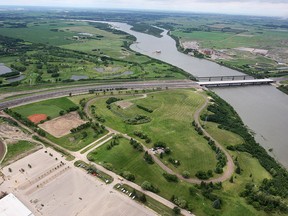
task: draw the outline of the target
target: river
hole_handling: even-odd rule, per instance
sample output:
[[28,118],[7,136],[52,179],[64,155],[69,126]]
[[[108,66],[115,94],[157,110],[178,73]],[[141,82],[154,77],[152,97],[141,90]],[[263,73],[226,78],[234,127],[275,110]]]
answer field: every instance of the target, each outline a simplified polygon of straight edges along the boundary
[[[249,129],[254,132],[256,141],[262,145],[267,150],[273,147],[272,155],[283,165],[288,169],[288,142],[287,138],[288,116],[288,96],[278,90],[273,86],[249,86],[245,87],[215,88],[213,90],[222,98],[232,105]],[[130,24],[110,22],[116,28],[134,36],[137,38],[137,42],[131,45],[131,49],[142,54],[158,59],[178,67],[195,76],[207,76],[244,75],[241,72],[225,67],[204,59],[198,59],[179,52],[176,47],[176,42],[168,35],[166,29],[162,34],[163,37],[159,38],[143,33],[132,31]],[[156,50],[161,50],[161,53],[157,53]]]

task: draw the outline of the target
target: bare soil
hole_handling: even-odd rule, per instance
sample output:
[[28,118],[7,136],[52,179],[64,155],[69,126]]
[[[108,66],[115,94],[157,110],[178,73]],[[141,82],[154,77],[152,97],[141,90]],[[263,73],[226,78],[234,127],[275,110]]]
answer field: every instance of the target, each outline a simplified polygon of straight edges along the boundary
[[122,109],[126,109],[133,105],[133,103],[128,101],[119,101],[115,103],[117,104],[116,105],[121,107]]
[[39,127],[47,132],[53,136],[57,138],[63,137],[64,136],[70,134],[70,130],[79,126],[85,123],[80,117],[77,112],[72,112],[54,119],[53,119],[42,124],[38,125]]
[[33,114],[35,115],[28,116],[28,119],[34,123],[37,124],[41,122],[42,120],[46,120],[47,119],[47,115],[45,114]]

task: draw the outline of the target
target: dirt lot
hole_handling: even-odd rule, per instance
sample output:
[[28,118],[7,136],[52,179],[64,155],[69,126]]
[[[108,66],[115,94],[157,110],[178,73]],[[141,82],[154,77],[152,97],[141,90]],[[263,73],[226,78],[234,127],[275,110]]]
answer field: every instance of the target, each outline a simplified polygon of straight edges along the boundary
[[119,101],[115,103],[117,104],[116,105],[121,107],[122,109],[126,109],[133,105],[133,103],[128,101]]
[[53,119],[42,124],[38,125],[39,127],[55,137],[58,138],[69,134],[71,129],[75,128],[85,123],[80,117],[77,112],[72,112],[54,119]]
[[[114,184],[106,185],[94,177],[79,169],[73,166],[72,162],[67,162],[56,152],[51,149],[46,149],[47,153],[42,149],[4,168],[3,171],[5,180],[1,187],[1,191],[11,192],[27,206],[36,216],[39,215],[58,215],[85,216],[89,215],[106,216],[119,215],[132,216],[157,215],[152,211],[137,203],[127,196],[116,191],[112,188]],[[12,172],[9,172],[8,168],[12,168]],[[23,168],[25,172],[19,172]],[[32,168],[27,167],[30,163]]]
[[27,133],[26,135],[23,131],[16,127],[10,125],[6,123],[2,123],[1,125],[0,123],[0,137],[5,140],[6,143],[13,143],[18,140],[31,140],[31,138]]
[[46,120],[47,119],[47,115],[45,114],[33,114],[35,115],[28,116],[28,119],[34,123],[37,124],[43,120]]

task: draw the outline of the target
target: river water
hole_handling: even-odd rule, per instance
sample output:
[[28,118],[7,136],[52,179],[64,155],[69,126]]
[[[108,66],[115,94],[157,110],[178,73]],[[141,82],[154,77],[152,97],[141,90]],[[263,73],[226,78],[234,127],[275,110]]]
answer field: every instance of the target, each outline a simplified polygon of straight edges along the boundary
[[[255,139],[266,149],[273,148],[272,155],[282,164],[287,168],[288,168],[288,113],[288,96],[278,90],[273,86],[249,86],[245,87],[215,88],[213,90],[222,98],[232,105],[249,129],[255,133]],[[130,25],[123,23],[109,23],[118,29],[134,36],[137,38],[137,42],[131,45],[131,49],[142,54],[158,59],[178,67],[195,76],[243,75],[243,73],[230,69],[207,60],[194,58],[179,52],[176,47],[176,42],[168,35],[166,29],[162,34],[163,38],[159,38],[146,34],[133,31]],[[156,53],[157,49],[161,51],[161,53]]]

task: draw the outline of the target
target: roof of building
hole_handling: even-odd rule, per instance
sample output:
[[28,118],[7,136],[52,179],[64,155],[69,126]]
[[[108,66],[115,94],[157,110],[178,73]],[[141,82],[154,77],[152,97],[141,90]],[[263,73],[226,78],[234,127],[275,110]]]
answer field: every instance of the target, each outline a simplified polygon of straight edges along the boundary
[[11,193],[4,197],[5,198],[0,199],[0,216],[34,216],[32,212],[16,197]]

